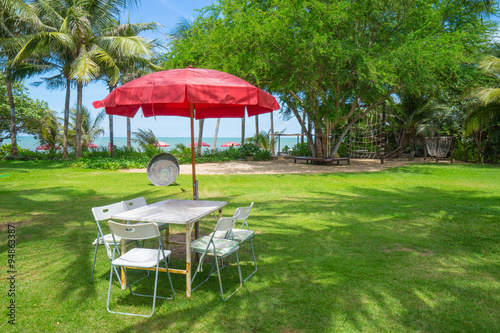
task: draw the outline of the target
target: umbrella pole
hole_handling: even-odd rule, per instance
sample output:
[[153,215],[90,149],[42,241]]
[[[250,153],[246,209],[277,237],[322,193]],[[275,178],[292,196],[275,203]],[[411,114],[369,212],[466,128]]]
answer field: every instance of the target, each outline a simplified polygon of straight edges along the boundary
[[190,115],[191,137],[191,147],[192,163],[192,167],[193,189],[193,200],[198,200],[198,185],[196,179],[195,163],[194,138],[194,104],[190,102]]

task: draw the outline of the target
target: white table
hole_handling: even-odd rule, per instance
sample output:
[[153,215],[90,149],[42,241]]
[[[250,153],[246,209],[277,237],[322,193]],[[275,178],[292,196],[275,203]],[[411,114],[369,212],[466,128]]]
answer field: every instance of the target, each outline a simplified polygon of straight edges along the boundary
[[[191,234],[194,226],[200,219],[218,211],[220,217],[222,213],[222,207],[226,205],[227,201],[212,201],[190,200],[165,200],[159,202],[128,211],[112,216],[112,218],[124,221],[151,222],[185,225],[186,231],[186,270],[180,269],[169,268],[169,273],[186,274],[186,293],[187,297],[191,297]],[[122,243],[123,254],[125,252],[124,243]],[[195,238],[199,237],[196,231]],[[162,272],[166,269],[158,269]],[[122,276],[122,282],[124,282],[124,276]]]

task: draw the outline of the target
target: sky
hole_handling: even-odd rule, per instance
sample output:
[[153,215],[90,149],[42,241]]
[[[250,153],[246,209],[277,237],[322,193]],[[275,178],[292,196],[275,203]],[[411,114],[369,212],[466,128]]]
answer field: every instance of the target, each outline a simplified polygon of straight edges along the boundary
[[[126,22],[130,16],[131,23],[157,22],[163,26],[163,32],[169,33],[182,18],[192,20],[199,13],[195,10],[211,5],[213,1],[207,0],[143,0],[137,8],[124,11],[121,19]],[[131,122],[132,131],[139,129],[151,129],[157,137],[189,137],[189,118],[171,117],[144,118],[139,111]],[[63,117],[65,90],[49,90],[43,86],[36,87],[30,84],[40,80],[39,76],[25,81],[25,85],[29,90],[30,98],[47,101],[50,109],[58,112]],[[106,85],[100,82],[95,82],[83,88],[83,104],[95,115],[99,110],[94,109],[92,105],[93,101],[104,99],[108,93]],[[221,118],[218,137],[241,138],[241,119]],[[285,122],[280,118],[279,111],[274,111],[274,131],[283,131],[290,134],[300,133],[300,127],[295,118]],[[114,116],[113,121],[114,137],[126,137],[126,117]],[[216,119],[205,119],[203,137],[213,137],[216,125]],[[245,137],[255,136],[255,117],[246,118]],[[268,131],[270,127],[270,114],[259,115],[259,131]],[[108,116],[102,125],[105,132],[104,136],[109,136],[109,127]],[[71,93],[71,107],[75,108],[76,98],[76,88]],[[149,34],[142,35],[148,39],[161,38],[162,34]],[[198,134],[198,122],[195,121],[195,134]],[[45,78],[51,74],[44,74]]]

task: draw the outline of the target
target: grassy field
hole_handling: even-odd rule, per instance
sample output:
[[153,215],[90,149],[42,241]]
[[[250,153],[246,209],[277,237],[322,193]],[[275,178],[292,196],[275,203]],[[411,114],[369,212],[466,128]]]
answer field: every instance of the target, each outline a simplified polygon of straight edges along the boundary
[[[149,203],[169,198],[189,200],[191,193],[189,176],[179,176],[178,186],[156,187],[150,184],[145,174],[69,169],[57,164],[21,162],[0,162],[0,256],[3,269],[0,331],[123,332],[135,331],[198,332],[456,332],[500,332],[500,168],[468,165],[415,165],[376,173],[300,175],[229,175],[199,176],[201,200],[228,200],[224,215],[232,214],[236,207],[255,202],[249,222],[256,235],[254,239],[259,269],[231,299],[222,303],[215,278],[194,291],[192,299],[185,298],[185,276],[172,275],[177,298],[172,301],[158,301],[156,314],[150,319],[110,314],[105,310],[109,275],[109,262],[104,250],[100,249],[94,284],[89,282],[93,253],[92,242],[97,232],[90,208],[144,195]],[[115,284],[113,306],[125,310],[146,312],[152,299],[138,299],[122,291]],[[8,297],[8,224],[15,226],[15,297]],[[225,272],[225,288],[237,287],[235,267],[231,266]],[[7,308],[11,299],[15,300],[16,326],[8,324]],[[252,270],[250,251],[241,251],[244,274]],[[216,225],[213,217],[202,220],[202,231],[207,232]],[[162,274],[160,292],[167,293],[166,277]],[[174,253],[173,264],[183,265]]]

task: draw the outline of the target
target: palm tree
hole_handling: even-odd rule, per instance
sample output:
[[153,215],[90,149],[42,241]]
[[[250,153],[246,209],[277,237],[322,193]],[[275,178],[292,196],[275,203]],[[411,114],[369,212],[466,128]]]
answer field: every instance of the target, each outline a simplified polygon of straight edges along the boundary
[[[92,115],[88,108],[82,105],[81,122],[81,127],[80,132],[82,133],[81,138],[81,146],[87,148],[89,143],[93,143],[98,137],[104,134],[104,130],[101,125],[105,117],[105,111],[103,110],[98,113],[95,118]],[[70,109],[70,126],[71,128],[70,135],[73,139],[76,132],[77,116],[77,112],[76,108],[72,108],[74,109]]]
[[490,55],[484,58],[479,67],[488,75],[497,81],[497,85],[493,87],[484,87],[475,91],[470,95],[477,98],[480,104],[477,108],[473,109],[467,116],[464,123],[464,134],[469,135],[480,129],[486,125],[492,120],[494,116],[500,112],[500,87],[497,86],[500,82],[499,78],[500,72],[500,58]]
[[401,127],[408,136],[409,141],[410,153],[409,159],[414,161],[415,151],[414,147],[417,136],[428,124],[426,123],[433,115],[434,110],[430,107],[431,105],[429,97],[421,95],[417,95],[409,93],[401,94],[399,106],[398,110],[392,115],[394,119]]
[[55,111],[47,110],[44,115],[41,121],[40,125],[40,130],[38,134],[38,137],[41,145],[46,144],[50,149],[52,153],[56,150],[56,146],[60,143],[60,125]]
[[[151,42],[147,42],[138,36],[140,32],[144,31],[157,29],[159,26],[156,22],[135,24],[128,23],[123,25],[118,21],[112,21],[107,33],[109,35],[130,38],[137,38],[143,41],[146,49],[139,52],[115,52],[111,48],[109,52],[112,57],[117,68],[126,73],[119,81],[123,84],[143,75],[147,72],[152,72],[152,69],[157,70],[162,70],[153,64],[151,60],[153,53],[153,49],[156,45],[155,41]],[[107,83],[110,94],[119,82],[115,80],[116,70],[115,66],[108,67],[108,63],[104,63],[104,67],[101,68],[101,78]],[[113,116],[109,115],[111,156],[114,156],[113,131]],[[127,118],[127,147],[130,148],[130,118]]]
[[134,141],[136,142],[144,149],[153,144],[158,142],[158,141],[155,135],[151,129],[147,130],[138,129],[138,132],[133,132],[133,133],[135,137]]
[[[60,58],[70,62],[71,66],[67,67],[67,62],[63,62],[65,77],[76,81],[77,89],[77,106],[76,123],[81,124],[83,86],[98,77],[102,69],[112,74],[111,83],[113,87],[118,79],[119,70],[114,61],[113,55],[124,54],[140,55],[150,53],[144,46],[145,42],[140,38],[114,35],[112,27],[117,24],[115,19],[119,16],[121,10],[128,4],[136,4],[138,0],[120,0],[98,1],[76,0],[71,1],[49,0],[34,0],[36,6],[47,21],[52,22],[56,29],[49,34],[43,32],[33,35],[21,50],[19,54],[18,60],[31,56],[34,52],[47,51],[46,55],[58,54]],[[75,154],[77,158],[81,156],[81,126],[77,125],[75,136]]]

